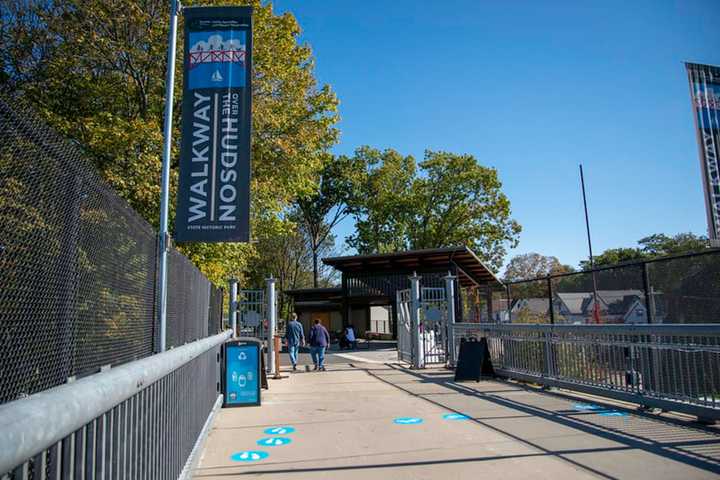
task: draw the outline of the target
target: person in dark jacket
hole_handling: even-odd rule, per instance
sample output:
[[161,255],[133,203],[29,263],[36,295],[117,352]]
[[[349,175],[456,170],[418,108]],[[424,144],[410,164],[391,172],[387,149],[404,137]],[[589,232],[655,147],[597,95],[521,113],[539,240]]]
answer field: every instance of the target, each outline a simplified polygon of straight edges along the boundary
[[324,357],[325,351],[329,344],[330,340],[329,334],[326,328],[321,324],[319,319],[315,319],[314,324],[311,328],[309,334],[310,353],[314,364],[314,370],[325,371],[324,362]]
[[297,314],[293,312],[290,322],[287,324],[285,337],[288,349],[288,352],[293,370],[296,370],[298,351],[300,346],[304,346],[305,342],[304,332],[302,324],[297,319]]

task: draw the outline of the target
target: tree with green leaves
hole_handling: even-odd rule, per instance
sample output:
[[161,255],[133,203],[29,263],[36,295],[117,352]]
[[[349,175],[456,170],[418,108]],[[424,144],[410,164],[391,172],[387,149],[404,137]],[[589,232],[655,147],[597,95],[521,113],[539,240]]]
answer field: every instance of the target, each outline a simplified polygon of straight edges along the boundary
[[[643,260],[650,256],[640,248],[628,247],[621,247],[619,248],[612,248],[606,250],[599,255],[593,257],[594,267],[613,265]],[[580,262],[580,269],[585,270],[590,268],[590,264],[589,260],[584,260]]]
[[445,152],[426,151],[424,161],[419,164],[421,174],[413,181],[411,219],[409,234],[410,245],[412,249],[433,248],[455,245],[465,245],[476,251],[487,264],[497,269],[502,265],[507,245],[515,246],[521,227],[511,216],[510,201],[501,191],[502,185],[494,168],[482,166],[472,155],[461,155]]
[[416,174],[416,164],[413,156],[404,156],[392,149],[380,150],[365,146],[356,150],[354,157],[365,168],[361,176],[357,195],[351,205],[351,211],[355,221],[355,232],[346,239],[348,245],[357,250],[359,254],[384,253],[408,249],[407,226],[408,228],[409,197]]
[[297,216],[308,236],[309,246],[312,253],[313,271],[313,286],[318,288],[319,268],[319,254],[321,249],[326,248],[329,241],[334,245],[332,231],[340,223],[349,216],[352,207],[358,194],[359,181],[362,177],[364,165],[354,157],[340,156],[336,157],[328,155],[324,166],[317,176],[317,189],[307,194],[298,196],[296,203]]
[[704,236],[688,232],[686,233],[680,233],[670,236],[663,234],[654,234],[643,238],[638,241],[644,253],[653,257],[660,256],[674,255],[699,251],[709,248],[708,238]]
[[[8,0],[0,5],[1,72],[0,82],[23,95],[57,130],[81,143],[105,178],[140,214],[154,225],[158,224],[164,90],[169,3],[159,0],[120,0],[109,2],[98,0]],[[252,180],[252,229],[256,238],[280,227],[279,216],[289,207],[296,196],[314,191],[317,172],[322,168],[325,151],[336,142],[337,99],[328,86],[318,86],[313,73],[314,63],[310,47],[299,42],[300,26],[291,14],[276,15],[268,1],[206,0],[203,5],[250,5],[254,6]],[[257,257],[252,244],[193,244],[179,246],[213,282],[222,283],[230,276],[242,276],[250,260]],[[179,154],[182,79],[182,62],[177,63],[173,158]],[[177,160],[171,166],[171,200],[177,187]],[[182,58],[183,40],[178,38],[178,58]],[[171,201],[171,226],[175,202]]]
[[[624,247],[608,249],[593,258],[595,266],[605,266],[633,262],[671,255],[681,254],[701,251],[710,247],[707,237],[687,232],[670,236],[665,234],[652,234],[637,241],[639,247]],[[580,268],[584,270],[590,268],[590,261],[580,261]]]
[[515,246],[521,226],[510,217],[510,202],[501,190],[501,183],[495,169],[480,165],[473,156],[427,151],[424,159],[418,166],[412,156],[404,156],[393,150],[381,151],[364,146],[356,152],[356,157],[366,164],[366,173],[353,212],[356,222],[356,232],[348,238],[348,244],[362,253],[375,253],[411,249],[436,248],[459,245],[465,245],[475,250],[488,265],[497,269],[501,266],[507,245]]
[[507,264],[504,276],[504,281],[509,282],[539,278],[545,277],[550,275],[573,272],[574,270],[571,266],[562,264],[557,257],[551,256],[545,256],[534,252],[514,256]]
[[[335,238],[331,233],[314,252],[310,247],[311,243],[310,234],[301,218],[297,217],[297,212],[284,219],[282,225],[267,234],[259,237],[255,257],[251,259],[250,266],[246,279],[248,285],[260,286],[264,284],[264,280],[270,273],[276,278],[278,295],[278,312],[284,319],[289,313],[290,304],[287,297],[283,292],[290,289],[306,288],[311,286],[320,287],[330,287],[337,279],[335,270],[329,268],[314,270],[313,255],[334,255],[334,248]],[[314,276],[317,272],[317,284],[314,284]]]

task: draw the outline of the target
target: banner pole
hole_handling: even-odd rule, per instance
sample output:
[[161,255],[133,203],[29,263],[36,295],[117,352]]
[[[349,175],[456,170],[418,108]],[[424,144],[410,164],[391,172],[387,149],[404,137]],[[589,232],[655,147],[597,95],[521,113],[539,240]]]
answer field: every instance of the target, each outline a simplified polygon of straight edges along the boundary
[[172,143],[172,126],[174,91],[176,52],[177,22],[180,6],[177,0],[170,0],[170,25],[168,42],[164,122],[163,133],[164,140],[163,145],[161,188],[160,223],[159,236],[158,295],[158,320],[160,327],[160,352],[166,351],[167,323],[167,258],[169,238],[168,227],[168,212],[170,179],[170,162]]

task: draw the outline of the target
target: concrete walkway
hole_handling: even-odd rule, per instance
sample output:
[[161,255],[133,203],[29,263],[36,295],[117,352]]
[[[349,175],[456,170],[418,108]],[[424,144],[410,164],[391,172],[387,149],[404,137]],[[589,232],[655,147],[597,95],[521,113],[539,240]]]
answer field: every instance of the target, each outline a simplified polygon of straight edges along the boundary
[[[447,370],[431,369],[415,372],[396,365],[358,364],[329,366],[329,371],[289,374],[284,380],[271,380],[271,390],[264,392],[262,407],[224,409],[217,414],[193,479],[263,478],[276,479],[449,479],[482,478],[567,480],[589,478],[620,479],[696,479],[720,477],[720,434],[712,429],[702,429],[684,421],[629,413],[617,405],[606,404],[611,410],[587,410],[588,405],[604,406],[598,402],[542,392],[513,383],[494,381],[454,383]],[[268,457],[254,462],[234,461],[232,455],[247,450],[266,452]],[[292,442],[281,446],[259,446],[258,440],[268,437],[288,438]],[[267,435],[263,430],[278,426],[292,426],[296,431],[286,435]],[[423,423],[398,424],[393,421],[401,417],[418,417]],[[446,413],[464,413],[469,419],[451,420],[442,418]]]

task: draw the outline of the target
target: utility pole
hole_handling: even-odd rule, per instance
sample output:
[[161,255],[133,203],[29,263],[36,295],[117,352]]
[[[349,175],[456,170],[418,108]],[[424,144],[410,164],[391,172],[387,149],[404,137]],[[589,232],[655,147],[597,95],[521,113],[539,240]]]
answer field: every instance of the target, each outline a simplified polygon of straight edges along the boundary
[[587,237],[589,252],[590,267],[591,271],[593,286],[593,292],[594,306],[593,315],[595,323],[600,323],[598,298],[597,293],[597,285],[594,267],[594,261],[593,257],[591,237],[588,211],[587,204],[583,168],[581,163],[579,166],[584,209]]

